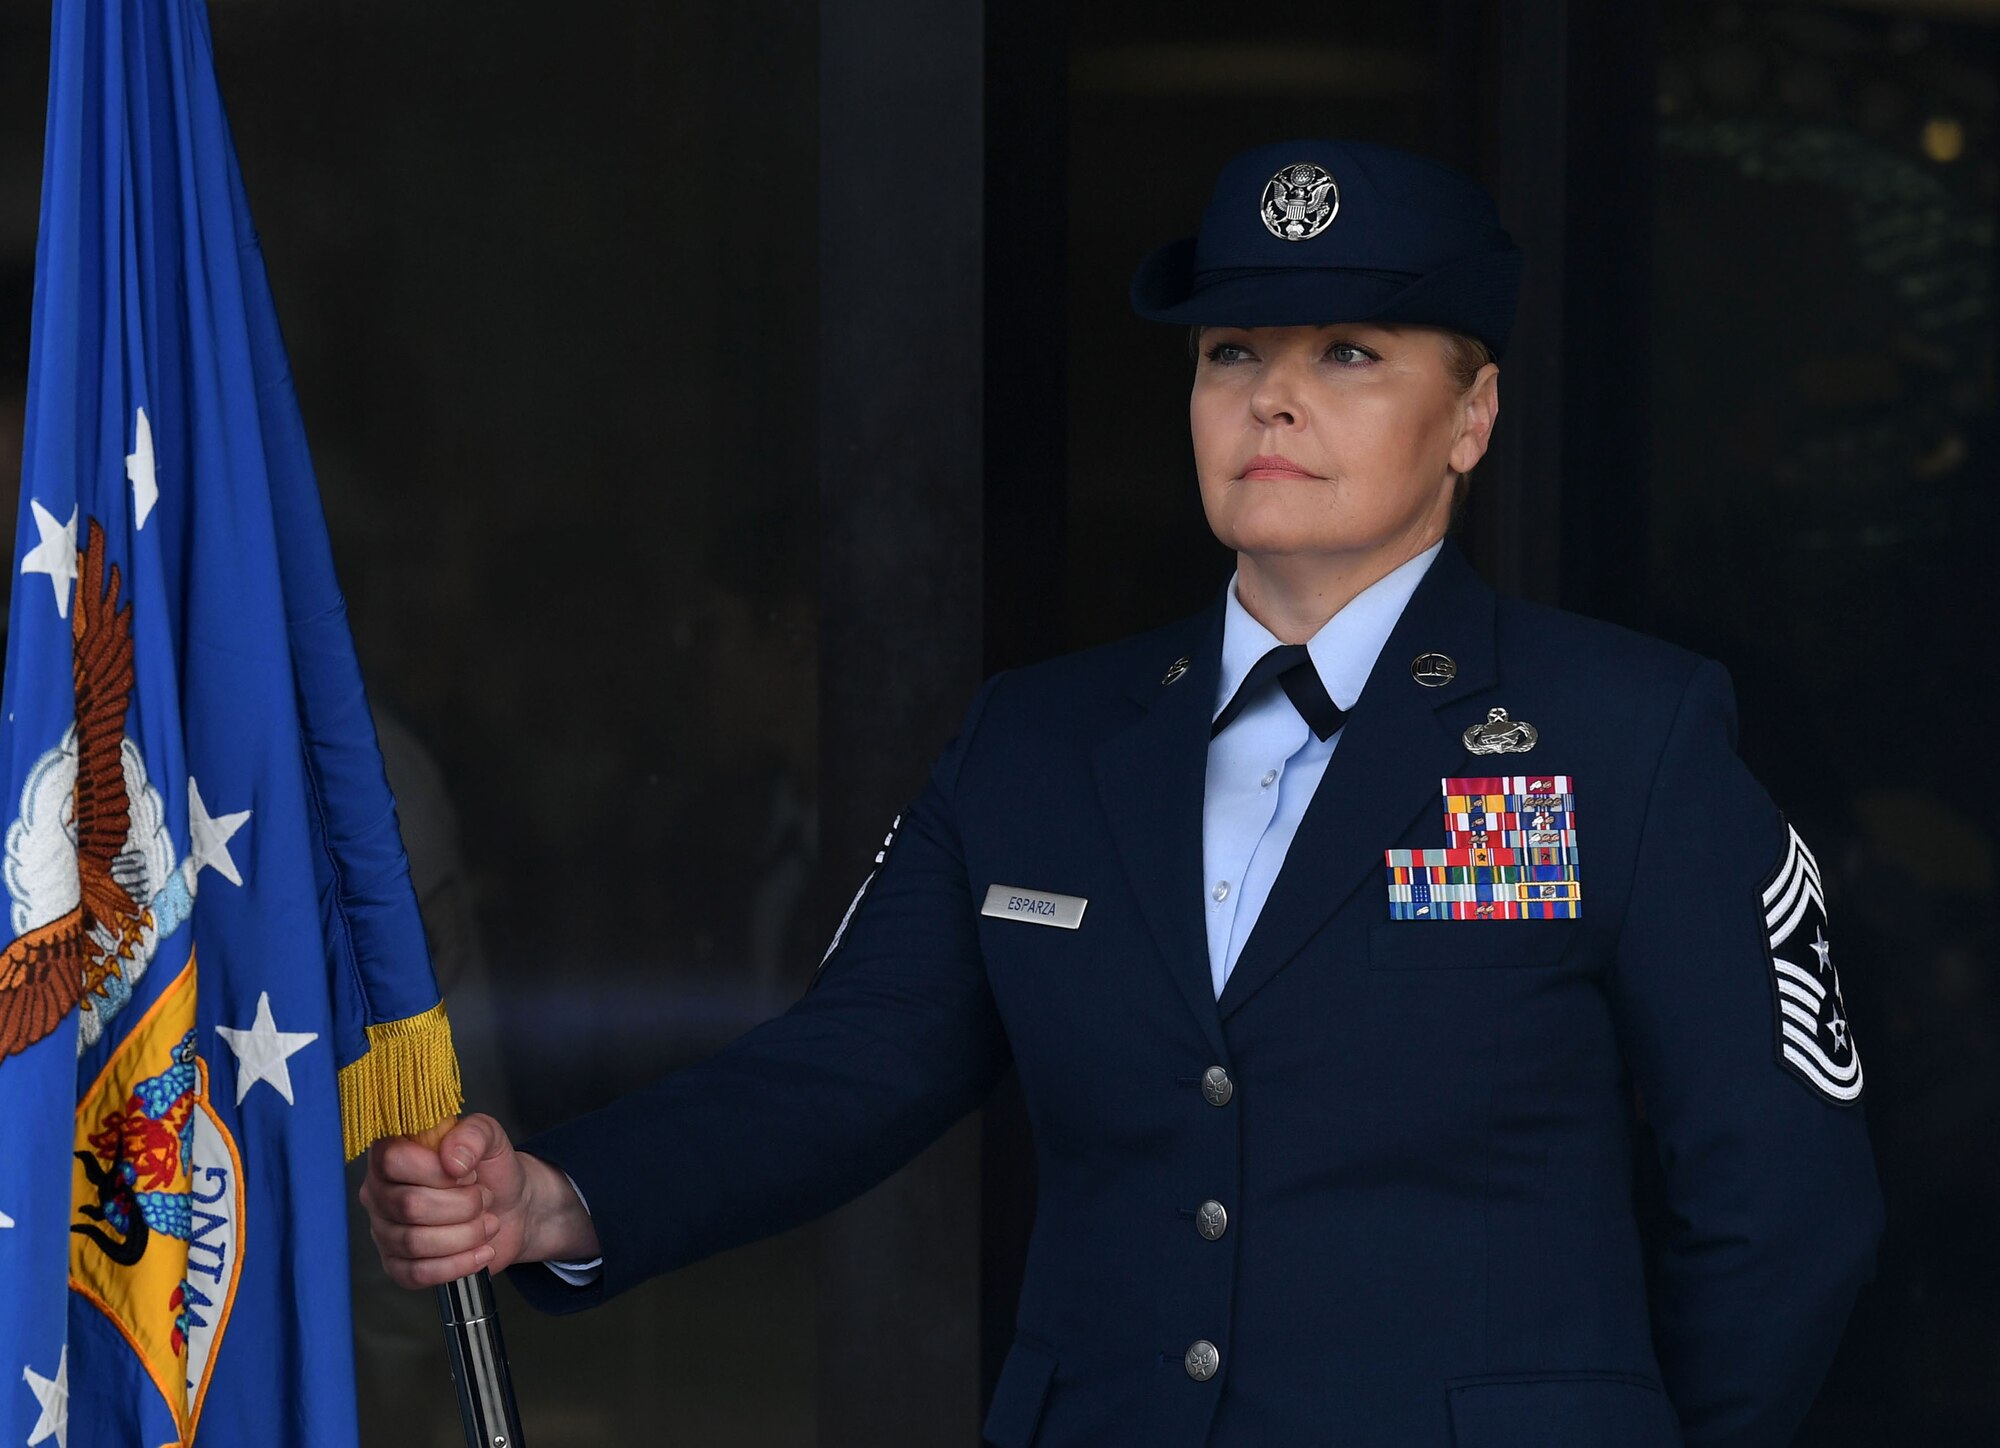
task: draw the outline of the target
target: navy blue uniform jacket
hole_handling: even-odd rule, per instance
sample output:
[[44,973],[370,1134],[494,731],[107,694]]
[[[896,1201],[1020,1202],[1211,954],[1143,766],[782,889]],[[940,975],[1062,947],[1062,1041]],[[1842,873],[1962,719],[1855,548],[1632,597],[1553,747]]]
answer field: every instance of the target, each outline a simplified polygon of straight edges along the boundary
[[[1375,667],[1222,997],[1213,997],[1203,921],[1201,817],[1222,605],[1171,628],[996,677],[979,693],[802,1002],[708,1060],[529,1143],[580,1184],[604,1246],[600,1282],[569,1289],[538,1266],[514,1276],[536,1304],[564,1311],[829,1210],[880,1180],[979,1103],[1010,1061],[1018,1067],[1036,1139],[1040,1195],[1015,1341],[985,1427],[998,1448],[1177,1448],[1323,1444],[1373,1448],[1641,1448],[1784,1444],[1812,1399],[1873,1257],[1881,1206],[1859,1106],[1831,1101],[1784,1064],[1760,893],[1786,858],[1788,827],[1733,752],[1733,698],[1723,669],[1670,646],[1583,618],[1496,597],[1449,544],[1417,589]],[[1576,920],[1390,921],[1383,850],[1443,845],[1441,778],[1533,770],[1574,778],[1584,907]],[[1650,1293],[1632,1206],[1637,1113],[1656,1134],[1671,1227]],[[980,915],[993,883],[1087,898],[1075,931]],[[1460,736],[1496,705],[1541,731],[1533,754],[1473,759]],[[1451,684],[1420,687],[1410,661],[1435,650],[1458,663]],[[1212,1380],[1191,1378],[1182,1357],[1199,1340],[1220,1350]],[[1219,1241],[1196,1231],[1194,1209],[1213,1198],[1229,1212]],[[1226,1104],[1210,1104],[1200,1082],[1217,1065],[1234,1083]]]

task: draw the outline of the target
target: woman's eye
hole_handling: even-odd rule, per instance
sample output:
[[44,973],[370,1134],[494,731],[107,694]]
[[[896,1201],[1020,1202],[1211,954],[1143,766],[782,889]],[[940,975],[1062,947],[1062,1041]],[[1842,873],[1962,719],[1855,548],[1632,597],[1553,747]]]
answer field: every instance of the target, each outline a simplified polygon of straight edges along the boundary
[[1227,365],[1240,361],[1249,355],[1247,349],[1237,344],[1224,342],[1218,342],[1206,349],[1204,355],[1209,362],[1223,365]]
[[1356,344],[1342,342],[1338,342],[1330,346],[1326,355],[1332,360],[1343,366],[1354,366],[1378,360],[1375,355],[1367,349]]

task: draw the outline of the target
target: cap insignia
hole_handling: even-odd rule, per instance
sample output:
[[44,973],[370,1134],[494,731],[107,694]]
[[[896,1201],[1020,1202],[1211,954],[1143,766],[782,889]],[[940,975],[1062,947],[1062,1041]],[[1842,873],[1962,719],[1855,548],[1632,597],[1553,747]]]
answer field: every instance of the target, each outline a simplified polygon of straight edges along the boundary
[[1271,178],[1264,189],[1260,205],[1260,215],[1266,229],[1281,239],[1293,242],[1309,240],[1324,232],[1339,210],[1339,191],[1334,179],[1324,168],[1312,163],[1297,163],[1283,168]]

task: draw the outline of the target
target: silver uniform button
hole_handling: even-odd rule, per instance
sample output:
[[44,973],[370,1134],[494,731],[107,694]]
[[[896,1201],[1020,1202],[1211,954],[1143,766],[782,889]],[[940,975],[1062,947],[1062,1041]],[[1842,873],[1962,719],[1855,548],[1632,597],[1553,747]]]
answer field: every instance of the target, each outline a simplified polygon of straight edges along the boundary
[[1229,893],[1231,883],[1225,880],[1217,882],[1212,891],[1213,898],[1218,902],[1225,901]]
[[1228,1223],[1228,1213],[1221,1203],[1212,1199],[1202,1203],[1197,1210],[1196,1219],[1197,1229],[1202,1237],[1210,1241],[1219,1240],[1226,1231]]
[[1219,1351],[1214,1344],[1206,1340],[1198,1340],[1188,1348],[1184,1358],[1184,1367],[1189,1376],[1198,1382],[1206,1382],[1213,1378],[1219,1370],[1220,1356]]
[[1221,1107],[1229,1102],[1233,1094],[1233,1084],[1227,1072],[1219,1066],[1212,1066],[1204,1072],[1201,1084],[1204,1097],[1212,1106]]

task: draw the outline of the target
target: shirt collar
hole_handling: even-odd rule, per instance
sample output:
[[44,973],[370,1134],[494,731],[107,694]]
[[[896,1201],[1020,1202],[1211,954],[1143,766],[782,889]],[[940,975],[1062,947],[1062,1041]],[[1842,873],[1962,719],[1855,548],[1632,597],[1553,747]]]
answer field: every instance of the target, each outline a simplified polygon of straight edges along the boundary
[[[1327,692],[1342,709],[1353,709],[1380,653],[1417,586],[1443,547],[1442,540],[1364,589],[1323,625],[1307,643],[1309,654]],[[1236,575],[1232,575],[1227,592],[1218,692],[1210,717],[1218,713],[1241,685],[1257,661],[1281,642],[1249,613],[1239,600]]]

